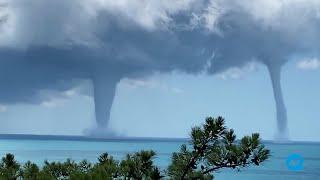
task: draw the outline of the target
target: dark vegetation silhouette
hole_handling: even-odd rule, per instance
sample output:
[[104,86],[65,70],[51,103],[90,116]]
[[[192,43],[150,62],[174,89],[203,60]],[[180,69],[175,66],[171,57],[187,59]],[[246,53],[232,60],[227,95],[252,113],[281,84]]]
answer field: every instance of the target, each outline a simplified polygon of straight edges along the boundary
[[45,161],[41,168],[37,165],[29,161],[22,166],[15,160],[13,154],[7,154],[2,159],[0,163],[0,179],[11,180],[17,180],[19,179],[30,180],[103,180],[108,179],[141,180],[176,179],[204,179],[213,179],[213,173],[224,168],[240,169],[250,165],[254,165],[258,166],[269,157],[270,151],[261,144],[259,134],[255,133],[250,136],[245,136],[237,141],[233,130],[226,127],[224,119],[221,117],[214,118],[208,117],[203,125],[192,128],[190,136],[190,145],[183,144],[179,152],[173,152],[171,162],[166,170],[161,170],[154,164],[155,152],[151,150],[144,150],[131,154],[127,154],[125,158],[120,161],[116,160],[107,153],[100,154],[96,163],[91,163],[86,160],[76,162],[68,159],[64,162],[51,162]]

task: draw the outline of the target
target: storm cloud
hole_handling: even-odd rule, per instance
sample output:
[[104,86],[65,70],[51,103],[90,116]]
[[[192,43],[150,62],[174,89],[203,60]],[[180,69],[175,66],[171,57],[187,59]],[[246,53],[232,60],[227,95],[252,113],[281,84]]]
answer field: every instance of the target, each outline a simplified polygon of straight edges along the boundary
[[174,1],[166,0],[162,1],[124,0],[115,1],[103,0],[40,1],[40,0],[27,1],[1,1],[0,14],[0,100],[1,104],[24,103],[40,103],[48,98],[39,92],[46,90],[57,92],[65,91],[79,84],[86,78],[93,82],[97,124],[103,128],[108,126],[109,113],[113,100],[117,83],[124,78],[136,78],[148,76],[155,72],[167,73],[176,70],[194,74],[205,71],[209,74],[214,74],[222,72],[234,67],[241,67],[253,61],[262,63],[268,68],[274,92],[277,112],[278,129],[282,137],[286,137],[287,129],[286,109],[281,90],[281,67],[288,61],[297,57],[317,57],[319,53],[319,46],[317,38],[320,32],[319,20],[320,16],[320,2],[313,0],[300,1],[296,0],[247,0],[243,1],[221,0],[190,0]]

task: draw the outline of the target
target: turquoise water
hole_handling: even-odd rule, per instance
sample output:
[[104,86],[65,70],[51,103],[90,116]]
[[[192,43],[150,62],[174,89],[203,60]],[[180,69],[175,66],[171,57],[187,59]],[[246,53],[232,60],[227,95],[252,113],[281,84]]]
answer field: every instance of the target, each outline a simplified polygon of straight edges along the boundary
[[[24,162],[28,160],[34,161],[40,165],[46,160],[64,161],[67,157],[77,161],[84,159],[95,162],[100,153],[106,152],[118,159],[124,158],[125,154],[142,150],[147,150],[151,149],[157,152],[157,156],[155,161],[158,166],[164,168],[169,164],[171,153],[178,150],[183,141],[151,141],[135,140],[107,141],[100,142],[90,141],[51,140],[28,140],[6,139],[0,139],[0,155],[2,156],[7,153],[13,153],[19,162]],[[266,146],[272,151],[272,157],[266,162],[259,167],[253,167],[244,169],[239,172],[235,170],[223,170],[215,173],[215,179],[226,180],[232,179],[243,180],[253,180],[257,179],[262,180],[272,179],[277,180],[320,180],[320,144],[304,143],[278,144],[266,143]],[[303,170],[299,171],[292,171],[288,170],[285,162],[288,155],[293,153],[299,153],[304,159]]]

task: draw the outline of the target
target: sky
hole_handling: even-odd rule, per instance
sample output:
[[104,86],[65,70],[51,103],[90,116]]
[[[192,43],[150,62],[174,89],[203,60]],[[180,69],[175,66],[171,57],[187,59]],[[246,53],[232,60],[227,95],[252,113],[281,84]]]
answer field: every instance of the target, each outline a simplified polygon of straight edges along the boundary
[[222,116],[226,118],[227,125],[234,128],[240,136],[259,131],[264,139],[285,139],[315,141],[320,141],[317,122],[319,102],[320,45],[318,39],[320,35],[320,0],[185,0],[177,1],[165,0],[161,1],[155,0],[144,1],[138,0],[72,0],[68,1],[34,0],[29,1],[11,0],[0,0],[0,133],[107,136],[112,135],[159,137],[186,137],[191,127],[202,123],[207,116]]
[[[158,74],[144,80],[124,80],[118,85],[114,105],[111,112],[111,124],[114,130],[126,136],[151,137],[186,137],[191,127],[203,123],[206,116],[225,116],[227,126],[234,128],[239,136],[248,134],[252,132],[259,132],[264,139],[273,139],[276,132],[275,110],[271,84],[266,68],[257,64],[253,64],[243,69],[234,69],[216,76],[200,75],[189,75],[177,72],[169,74]],[[71,91],[67,91],[68,98],[62,100],[53,96],[51,100],[38,105],[21,104],[17,105],[1,106],[0,110],[1,128],[1,133],[46,134],[81,135],[94,124],[94,110],[92,97],[75,94]],[[320,141],[318,128],[320,124],[319,120],[320,112],[318,111],[320,94],[320,87],[319,83],[320,71],[319,60],[313,59],[307,60],[304,59],[287,64],[283,72],[283,89],[287,107],[290,133],[290,137],[294,140]],[[90,87],[90,83],[86,82],[84,86]]]

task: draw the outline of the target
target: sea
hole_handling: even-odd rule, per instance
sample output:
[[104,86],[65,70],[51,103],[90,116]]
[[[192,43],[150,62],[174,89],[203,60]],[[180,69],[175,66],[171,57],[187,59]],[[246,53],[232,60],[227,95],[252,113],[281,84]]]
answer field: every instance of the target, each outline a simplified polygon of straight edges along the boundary
[[[0,155],[1,157],[8,153],[13,153],[18,162],[23,163],[30,160],[41,166],[45,160],[52,161],[63,161],[69,158],[76,161],[86,159],[92,162],[96,162],[98,156],[102,153],[107,152],[116,159],[121,160],[126,154],[136,152],[140,150],[154,150],[157,154],[154,160],[156,164],[162,169],[166,168],[170,162],[170,159],[173,152],[177,152],[182,144],[188,144],[188,139],[156,138],[120,138],[102,139],[73,136],[49,136],[27,135],[0,135]],[[269,141],[264,141],[265,146],[271,150],[271,156],[268,160],[257,167],[250,167],[239,170],[227,169],[223,169],[213,174],[216,180],[281,180],[320,180],[320,143],[312,142],[297,142],[277,143]],[[291,167],[292,164],[288,164],[288,159],[293,155],[298,155],[301,159],[298,170]]]

